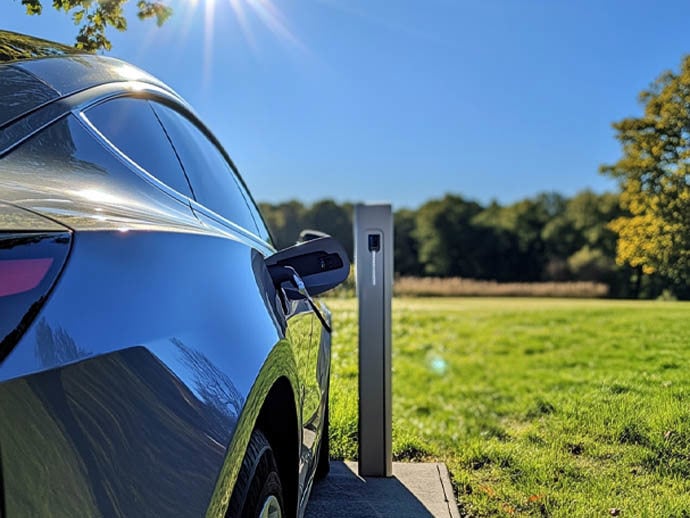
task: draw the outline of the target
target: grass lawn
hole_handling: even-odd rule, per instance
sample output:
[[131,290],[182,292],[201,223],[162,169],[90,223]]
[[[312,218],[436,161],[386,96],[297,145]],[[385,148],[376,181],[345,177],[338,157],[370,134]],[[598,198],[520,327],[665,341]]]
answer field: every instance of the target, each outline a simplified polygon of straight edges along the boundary
[[[690,517],[690,303],[546,299],[437,298],[393,300],[393,391],[394,455],[397,460],[441,460],[450,467],[462,516],[508,516],[512,515],[569,516]],[[335,458],[357,458],[357,301],[328,299],[334,320],[331,392],[331,455]]]

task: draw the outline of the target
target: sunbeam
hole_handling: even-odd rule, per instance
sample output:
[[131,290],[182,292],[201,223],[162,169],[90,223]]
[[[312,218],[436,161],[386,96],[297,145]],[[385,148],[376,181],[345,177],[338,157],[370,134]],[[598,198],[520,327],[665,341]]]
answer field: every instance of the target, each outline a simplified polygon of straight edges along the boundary
[[[201,45],[201,55],[198,60],[200,68],[201,87],[206,89],[213,80],[216,55],[239,41],[243,41],[255,59],[260,59],[260,46],[262,33],[270,33],[284,50],[296,51],[301,54],[311,54],[291,28],[287,16],[270,0],[170,0],[180,19],[176,23],[173,45],[180,53],[191,44],[190,38],[196,37]],[[146,49],[158,43],[156,27],[147,32],[140,46],[139,53],[145,53]],[[236,34],[240,36],[240,40],[231,38]]]
[[234,12],[245,40],[254,52],[256,49],[256,40],[249,24],[249,21],[244,7],[246,0],[228,0],[233,11]]
[[207,84],[211,81],[213,60],[214,35],[215,23],[215,4],[214,0],[205,0],[204,4],[204,24],[203,35],[204,41],[203,70],[203,83]]
[[232,3],[240,3],[243,1],[249,6],[268,29],[276,36],[282,40],[301,50],[306,50],[303,44],[289,28],[286,18],[271,0],[236,0]]

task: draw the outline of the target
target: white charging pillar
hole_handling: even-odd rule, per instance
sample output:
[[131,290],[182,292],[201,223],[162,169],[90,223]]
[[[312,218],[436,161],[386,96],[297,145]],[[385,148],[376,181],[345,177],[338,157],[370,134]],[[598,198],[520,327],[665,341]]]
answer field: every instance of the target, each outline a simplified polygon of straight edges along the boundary
[[354,241],[357,295],[359,304],[359,470],[360,476],[379,477],[392,477],[391,335],[391,307],[393,283],[393,216],[390,204],[357,204],[354,211]]

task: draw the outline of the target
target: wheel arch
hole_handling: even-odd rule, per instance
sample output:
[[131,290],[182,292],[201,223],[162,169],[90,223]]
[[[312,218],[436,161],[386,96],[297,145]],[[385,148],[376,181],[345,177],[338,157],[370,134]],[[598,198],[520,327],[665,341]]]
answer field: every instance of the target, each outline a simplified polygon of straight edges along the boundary
[[294,516],[297,511],[298,504],[299,474],[299,446],[300,442],[299,433],[298,415],[294,390],[286,377],[280,377],[271,389],[263,405],[256,423],[256,428],[260,429],[268,440],[274,453],[283,488],[283,497],[288,517]]
[[[273,349],[264,364],[248,396],[234,432],[233,437],[227,449],[225,461],[217,478],[216,484],[207,509],[206,518],[225,518],[232,494],[252,432],[255,428],[259,428],[267,438],[274,452],[283,484],[284,498],[288,518],[296,515],[298,502],[300,429],[302,425],[297,396],[298,378],[295,361],[289,343],[282,339]],[[291,437],[294,447],[290,447]]]

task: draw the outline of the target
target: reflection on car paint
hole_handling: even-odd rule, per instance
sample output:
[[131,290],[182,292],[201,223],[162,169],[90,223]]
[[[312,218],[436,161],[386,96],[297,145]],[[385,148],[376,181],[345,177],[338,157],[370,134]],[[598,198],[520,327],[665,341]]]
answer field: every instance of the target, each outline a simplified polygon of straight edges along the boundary
[[[222,427],[215,422],[219,414],[210,410],[207,403],[201,401],[154,356],[142,346],[88,359],[60,369],[50,370],[3,384],[0,408],[0,434],[4,472],[13,475],[5,477],[6,510],[9,516],[179,516],[202,516],[214,485],[216,475],[234,424],[226,417]],[[38,496],[31,499],[24,498],[27,482]]]
[[58,326],[53,330],[44,317],[37,322],[35,333],[36,337],[35,350],[35,354],[42,368],[47,369],[68,364],[90,356],[92,353],[78,346],[72,337],[62,328]]
[[172,89],[151,75],[136,67],[117,59],[104,56],[92,56],[83,55],[67,57],[57,60],[49,58],[27,61],[14,65],[29,72],[54,88],[62,95],[67,95],[79,90],[114,81],[142,81],[153,84],[174,94]]
[[0,174],[3,178],[3,184],[13,188],[6,193],[0,185],[0,198],[28,208],[38,210],[47,215],[53,214],[70,227],[94,230],[120,228],[139,229],[166,228],[173,230],[198,231],[199,226],[189,207],[167,196],[154,186],[134,174],[122,163],[94,140],[75,117],[68,116],[55,123],[51,127],[36,135],[0,161]]
[[[179,349],[183,362],[189,369],[193,376],[192,386],[197,397],[212,409],[216,414],[235,420],[240,413],[244,402],[244,397],[236,388],[229,377],[219,369],[201,352],[185,345],[182,341],[176,338],[171,338],[170,341]],[[223,427],[228,427],[228,422],[222,422]]]
[[11,65],[3,65],[0,72],[2,79],[0,83],[0,128],[25,113],[37,107],[58,97],[58,93],[46,84],[38,81],[28,72]]
[[0,202],[0,214],[2,218],[3,232],[24,232],[28,229],[44,231],[63,231],[67,230],[65,227],[53,221],[5,203]]
[[38,58],[63,56],[66,57],[75,54],[83,54],[83,52],[71,47],[55,42],[41,39],[22,34],[6,31],[0,31],[0,35],[3,45],[0,45],[0,62],[11,62],[16,60]]

